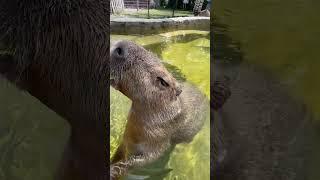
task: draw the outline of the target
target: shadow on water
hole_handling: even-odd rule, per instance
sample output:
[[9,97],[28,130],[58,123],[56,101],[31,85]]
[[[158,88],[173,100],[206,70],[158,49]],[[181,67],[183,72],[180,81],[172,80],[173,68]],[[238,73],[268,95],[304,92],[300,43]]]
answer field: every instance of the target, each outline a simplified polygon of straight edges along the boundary
[[[239,42],[237,42],[230,37],[225,33],[227,30],[228,26],[221,23],[220,23],[215,19],[212,23],[214,27],[211,32],[212,34],[213,32],[213,50],[211,56],[211,60],[214,65],[215,70],[214,73],[216,78],[219,78],[219,76],[227,75],[231,80],[235,79],[237,77],[237,73],[234,69],[233,67],[235,67],[239,65],[243,60],[243,55],[241,51],[241,46]],[[223,72],[219,70],[223,68]]]
[[[214,51],[211,55],[215,58],[215,74],[232,76],[233,81],[231,85],[232,96],[218,116],[225,125],[225,135],[227,147],[231,149],[236,144],[242,144],[239,149],[241,158],[231,159],[231,163],[227,164],[222,176],[217,177],[222,180],[251,179],[273,179],[296,180],[305,179],[315,180],[320,178],[318,168],[320,159],[319,154],[320,143],[316,140],[319,139],[320,99],[319,93],[320,89],[318,81],[320,64],[318,60],[318,45],[320,34],[320,26],[316,17],[320,3],[312,0],[302,1],[269,1],[265,0],[259,1],[250,0],[246,1],[227,0],[214,3],[214,22],[211,28],[214,33]],[[232,157],[232,150],[228,155]]]
[[164,65],[176,79],[180,82],[184,82],[186,81],[186,77],[185,76],[178,67],[170,64],[166,62],[163,62]]

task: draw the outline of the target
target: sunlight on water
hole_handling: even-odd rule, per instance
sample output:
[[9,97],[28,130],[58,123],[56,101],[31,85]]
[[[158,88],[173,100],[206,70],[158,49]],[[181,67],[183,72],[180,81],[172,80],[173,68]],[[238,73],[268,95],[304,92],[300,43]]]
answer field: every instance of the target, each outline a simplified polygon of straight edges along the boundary
[[[176,31],[176,32],[160,34],[159,35],[139,37],[140,36],[127,36],[113,35],[111,36],[112,40],[127,39],[133,40],[147,49],[153,52],[163,60],[167,68],[179,79],[183,79],[198,86],[199,89],[209,97],[210,87],[210,65],[210,56],[209,51],[210,47],[209,32],[199,31]],[[158,179],[162,175],[167,175],[165,179],[188,180],[195,180],[200,179],[205,180],[210,178],[210,127],[209,116],[202,130],[194,139],[191,144],[183,144],[176,146],[170,157],[169,161],[166,166],[159,170],[155,168],[151,170],[149,169],[140,175],[151,176],[150,179]],[[111,150],[111,154],[113,154],[120,141],[123,132],[127,114],[130,107],[130,101],[124,96],[122,94],[111,88],[111,133],[110,141]],[[170,168],[172,170],[169,174]]]

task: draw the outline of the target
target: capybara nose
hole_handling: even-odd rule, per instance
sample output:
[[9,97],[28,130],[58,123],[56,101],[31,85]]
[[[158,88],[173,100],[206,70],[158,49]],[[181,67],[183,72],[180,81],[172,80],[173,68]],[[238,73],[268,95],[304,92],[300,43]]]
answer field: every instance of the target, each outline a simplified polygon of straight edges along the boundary
[[115,58],[120,59],[125,59],[125,56],[127,52],[126,53],[127,49],[127,47],[125,43],[126,42],[121,41],[117,41],[119,42],[113,44],[112,47],[112,54]]

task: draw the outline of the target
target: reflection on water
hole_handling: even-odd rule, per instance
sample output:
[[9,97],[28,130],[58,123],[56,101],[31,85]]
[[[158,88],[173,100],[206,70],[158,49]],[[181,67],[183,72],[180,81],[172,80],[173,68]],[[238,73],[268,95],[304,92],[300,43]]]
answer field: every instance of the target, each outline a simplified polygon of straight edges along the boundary
[[[318,44],[320,40],[320,26],[318,18],[318,9],[320,5],[320,1],[308,0],[285,0],[281,1],[269,0],[256,1],[252,0],[242,1],[232,0],[214,1],[214,22],[211,29],[214,33],[214,54],[216,69],[216,75],[225,74],[231,76],[234,81],[233,91],[244,93],[244,88],[247,93],[248,98],[238,99],[243,101],[240,105],[246,104],[249,97],[253,98],[261,91],[255,89],[259,86],[269,90],[264,96],[269,98],[266,102],[282,102],[278,99],[271,99],[277,97],[295,101],[306,107],[307,111],[305,116],[310,117],[307,124],[312,120],[311,129],[306,128],[303,118],[295,122],[295,118],[289,119],[279,115],[283,113],[288,117],[294,114],[300,115],[293,109],[288,109],[289,105],[284,105],[278,109],[287,109],[289,112],[274,112],[266,113],[272,108],[264,107],[260,111],[271,118],[256,119],[255,124],[245,124],[251,128],[259,128],[261,122],[265,119],[277,119],[279,123],[271,121],[265,124],[269,129],[257,133],[255,138],[250,136],[251,131],[245,132],[247,137],[257,140],[256,151],[261,152],[265,159],[260,161],[258,157],[247,163],[256,166],[256,175],[263,171],[262,176],[277,179],[320,179],[317,169],[320,160],[319,153],[319,144],[314,135],[320,132],[315,130],[320,122],[320,84],[317,79],[320,75],[320,66]],[[269,139],[269,144],[276,144],[280,142],[286,144],[285,146],[275,145],[271,151],[265,151],[263,145],[259,145],[258,137],[264,140]],[[250,110],[255,109],[248,105],[243,105],[248,108],[248,116],[252,117]],[[310,149],[315,152],[309,160],[307,155]],[[253,178],[252,171],[247,174],[247,178]],[[279,90],[286,93],[279,97]],[[280,104],[273,104],[275,111]],[[255,102],[262,102],[263,97],[255,97],[261,100]],[[278,175],[277,170],[282,170],[282,175]],[[312,145],[305,144],[304,142],[312,142]],[[271,163],[275,165],[267,165],[263,162]],[[271,173],[266,169],[272,169]],[[311,133],[305,136],[306,132]],[[270,162],[266,159],[273,159]],[[245,78],[248,82],[244,83]],[[250,73],[251,77],[247,77]]]
[[[209,75],[210,71],[209,50],[210,48],[209,33],[200,31],[178,31],[174,32],[150,36],[125,36],[111,35],[112,40],[125,39],[129,39],[134,41],[143,46],[154,53],[163,60],[166,67],[179,81],[188,81],[193,83],[199,87],[201,91],[209,97],[209,92],[210,82]],[[183,144],[177,145],[171,153],[166,155],[158,161],[142,169],[134,171],[134,176],[132,173],[128,179],[147,178],[154,180],[163,178],[167,179],[184,180],[209,179],[210,174],[209,169],[210,165],[209,160],[210,155],[209,116],[202,130],[194,139],[192,143],[188,144]],[[130,100],[125,97],[120,93],[111,88],[111,106],[110,104],[111,115],[110,119],[111,135],[110,140],[111,154],[113,154],[120,141],[124,128],[126,117],[131,104]]]

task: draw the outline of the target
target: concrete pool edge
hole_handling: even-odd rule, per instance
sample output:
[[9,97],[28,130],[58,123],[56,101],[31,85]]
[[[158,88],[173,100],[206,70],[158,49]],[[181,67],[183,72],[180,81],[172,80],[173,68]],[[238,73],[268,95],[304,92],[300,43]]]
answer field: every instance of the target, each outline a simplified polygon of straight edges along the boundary
[[150,34],[154,34],[173,31],[180,30],[195,30],[210,31],[210,17],[181,17],[161,19],[148,19],[136,18],[120,17],[110,19],[111,33],[116,34],[144,34],[142,35]]

